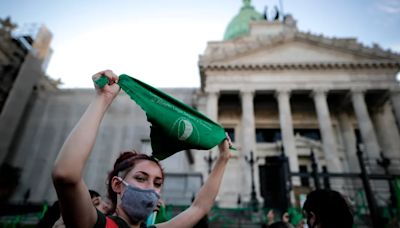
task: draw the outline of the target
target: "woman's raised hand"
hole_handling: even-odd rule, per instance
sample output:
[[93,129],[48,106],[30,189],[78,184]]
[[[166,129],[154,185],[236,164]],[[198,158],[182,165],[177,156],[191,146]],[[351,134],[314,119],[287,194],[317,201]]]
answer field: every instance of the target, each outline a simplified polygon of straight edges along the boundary
[[[117,83],[119,78],[113,71],[109,70],[104,70],[106,71],[101,71],[92,76],[92,79],[94,83],[95,87],[96,90],[98,95],[101,95],[112,100],[114,99],[120,90],[120,86]],[[102,76],[106,76],[108,79],[108,84],[106,84],[103,88],[99,88],[95,82],[95,81],[101,77]]]
[[219,149],[220,157],[223,158],[230,159],[232,155],[231,156],[230,148],[232,144],[231,140],[228,134],[226,133],[227,138],[218,145]]

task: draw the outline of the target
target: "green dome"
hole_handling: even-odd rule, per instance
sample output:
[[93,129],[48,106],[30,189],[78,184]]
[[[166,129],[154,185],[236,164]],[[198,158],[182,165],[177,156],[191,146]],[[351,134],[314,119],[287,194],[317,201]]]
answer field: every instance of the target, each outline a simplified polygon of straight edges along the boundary
[[229,24],[225,32],[224,36],[224,40],[228,40],[248,34],[249,30],[249,25],[250,21],[252,21],[263,20],[263,16],[258,12],[254,9],[254,7],[250,5],[250,0],[243,0],[243,5],[240,10],[239,14],[234,17]]

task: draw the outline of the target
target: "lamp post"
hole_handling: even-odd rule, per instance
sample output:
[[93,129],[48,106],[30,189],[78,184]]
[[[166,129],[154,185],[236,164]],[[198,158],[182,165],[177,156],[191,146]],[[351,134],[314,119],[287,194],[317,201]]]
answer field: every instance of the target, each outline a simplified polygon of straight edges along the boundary
[[363,158],[363,153],[361,150],[359,145],[358,144],[356,145],[357,151],[357,157],[359,162],[361,173],[362,174],[360,174],[363,185],[367,199],[368,205],[369,210],[372,222],[372,226],[375,228],[382,227],[382,225],[380,222],[379,214],[376,202],[371,187]]
[[[390,194],[390,214],[391,212],[393,216],[393,209],[395,208],[397,200],[396,199],[395,188],[392,179],[388,179],[389,188]],[[388,175],[389,177],[390,173],[388,167],[389,167],[391,163],[390,159],[388,159],[382,152],[380,153],[381,159],[376,160],[378,165],[380,166],[384,169],[385,173],[385,175]]]
[[242,203],[241,196],[242,195],[238,194],[237,203],[237,208],[239,209],[240,213],[238,220],[238,227],[242,227],[241,224],[242,222],[241,221],[243,216]]
[[323,166],[322,169],[322,173],[324,174],[323,181],[324,189],[331,189],[329,178],[329,173],[326,166]]
[[318,174],[318,165],[317,165],[313,149],[311,146],[310,156],[312,171],[312,176],[314,181],[315,189],[318,190],[320,189],[320,184]]
[[251,188],[250,203],[254,211],[257,211],[258,207],[258,202],[255,189],[254,172],[254,163],[256,162],[255,158],[254,160],[253,151],[250,151],[250,157],[249,159],[246,155],[245,160],[249,163],[251,170]]
[[289,161],[285,154],[285,151],[282,143],[280,143],[280,160],[283,165],[283,172],[282,176],[284,184],[284,189],[285,195],[284,193],[285,200],[284,211],[288,211],[287,210],[290,206],[290,196],[292,189],[292,185],[290,168]]

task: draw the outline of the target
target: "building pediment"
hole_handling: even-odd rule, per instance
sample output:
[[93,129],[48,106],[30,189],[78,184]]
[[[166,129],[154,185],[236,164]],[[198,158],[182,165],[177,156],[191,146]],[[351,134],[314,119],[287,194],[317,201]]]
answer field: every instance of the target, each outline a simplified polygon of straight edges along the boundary
[[236,67],[241,66],[245,67],[251,65],[255,66],[280,65],[298,65],[339,64],[350,64],[378,62],[400,62],[400,55],[387,50],[384,50],[377,45],[370,47],[365,46],[357,42],[356,39],[344,39],[328,38],[307,33],[300,32],[296,30],[292,31],[283,32],[274,36],[248,36],[233,40],[221,42],[213,42],[209,43],[204,55],[200,57],[199,65],[202,67],[223,66]]

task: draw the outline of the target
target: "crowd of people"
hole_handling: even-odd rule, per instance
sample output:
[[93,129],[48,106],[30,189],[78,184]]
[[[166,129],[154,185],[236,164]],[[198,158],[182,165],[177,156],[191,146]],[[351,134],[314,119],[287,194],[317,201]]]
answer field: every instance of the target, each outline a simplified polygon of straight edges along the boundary
[[[83,179],[84,168],[92,151],[101,122],[108,108],[119,93],[118,76],[109,70],[98,72],[93,77],[94,81],[103,75],[108,78],[109,83],[102,88],[95,86],[96,94],[94,98],[79,121],[63,144],[53,169],[52,176],[58,199],[55,207],[60,208],[52,220],[46,223],[47,227],[155,227],[159,228],[168,227],[193,227],[206,217],[212,206],[218,193],[226,166],[231,156],[230,150],[231,142],[228,135],[218,146],[219,150],[219,156],[209,176],[193,201],[191,206],[178,215],[155,224],[148,221],[155,211],[159,211],[163,207],[160,193],[165,178],[163,169],[158,160],[150,156],[134,151],[127,151],[120,154],[107,178],[107,188],[108,196],[104,198],[94,191],[88,189]],[[350,208],[340,193],[328,190],[318,190],[309,194],[304,204],[304,213],[309,228],[351,227],[353,222]],[[268,217],[270,221],[266,227],[291,227],[289,213],[283,213],[281,221],[275,221],[274,211],[270,211]],[[44,219],[42,224],[45,228]]]

